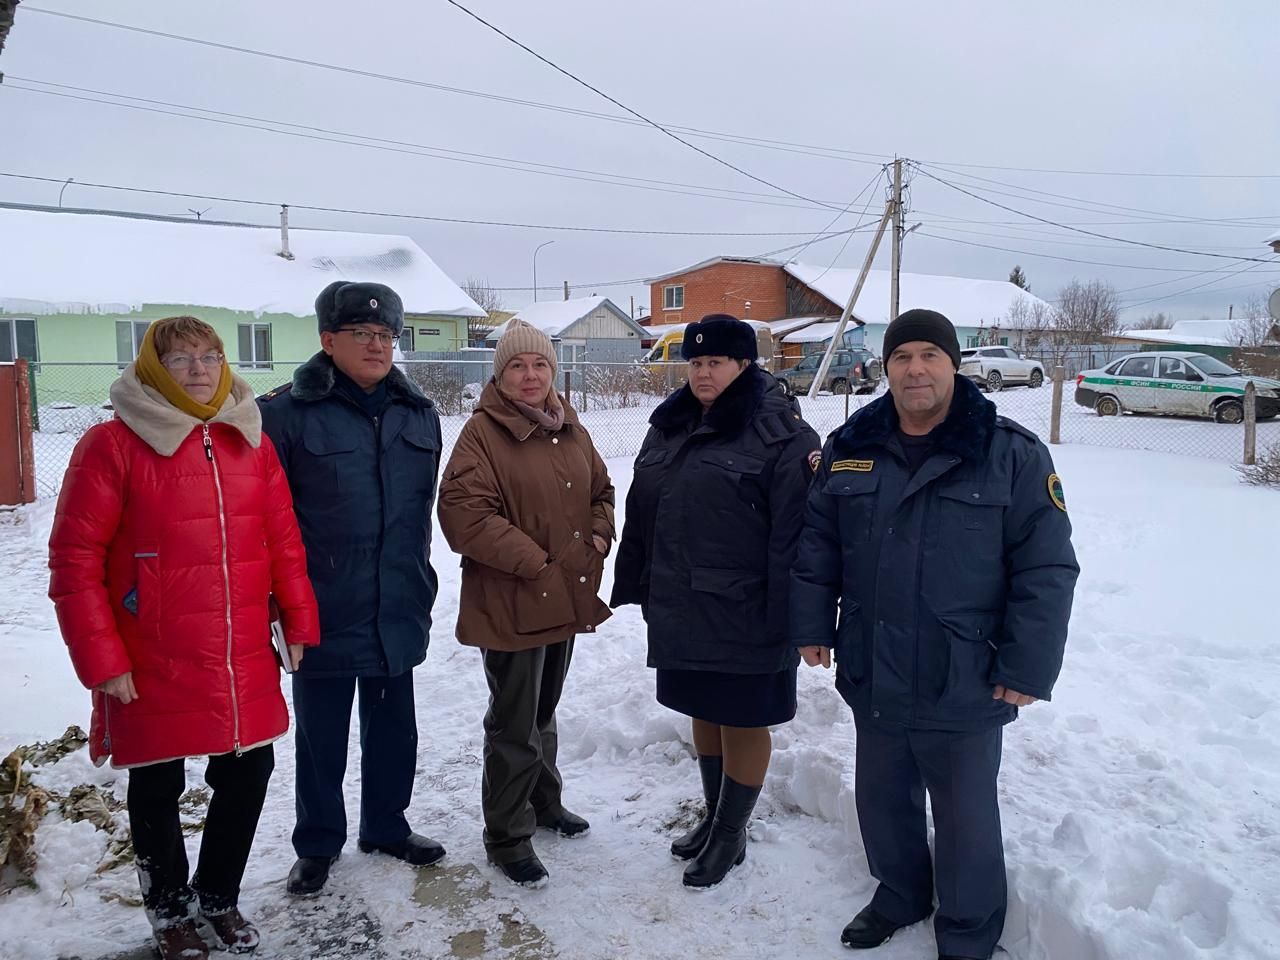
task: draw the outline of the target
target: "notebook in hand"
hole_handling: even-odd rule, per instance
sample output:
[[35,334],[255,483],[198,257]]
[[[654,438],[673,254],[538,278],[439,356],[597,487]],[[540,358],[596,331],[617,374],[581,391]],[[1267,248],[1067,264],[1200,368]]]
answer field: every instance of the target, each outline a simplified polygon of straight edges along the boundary
[[293,673],[293,667],[282,625],[279,620],[272,620],[270,626],[272,642],[283,670],[287,673]]

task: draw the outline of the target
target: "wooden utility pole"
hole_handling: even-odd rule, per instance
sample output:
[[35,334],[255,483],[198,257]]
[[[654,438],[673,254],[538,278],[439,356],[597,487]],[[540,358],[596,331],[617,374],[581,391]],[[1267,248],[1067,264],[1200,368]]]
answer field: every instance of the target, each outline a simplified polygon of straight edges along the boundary
[[843,333],[852,313],[855,304],[869,273],[880,243],[893,214],[893,200],[887,204],[860,273],[835,329],[808,394],[809,399],[816,398],[828,372],[836,349],[842,344]]
[[1256,464],[1256,431],[1257,427],[1256,408],[1256,386],[1251,379],[1246,385],[1243,398],[1244,412],[1244,444],[1243,461],[1244,465],[1251,466]]
[[892,203],[893,225],[891,255],[891,282],[889,320],[891,321],[898,316],[900,300],[899,292],[903,229],[903,212],[902,191],[903,181],[903,159],[897,158],[894,162],[894,174]]

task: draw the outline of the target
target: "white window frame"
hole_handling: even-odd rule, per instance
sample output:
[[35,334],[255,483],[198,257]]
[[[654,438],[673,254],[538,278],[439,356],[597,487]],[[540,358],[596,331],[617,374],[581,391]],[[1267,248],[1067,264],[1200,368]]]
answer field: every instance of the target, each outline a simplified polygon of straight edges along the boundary
[[[238,359],[238,365],[240,369],[249,370],[272,370],[274,366],[274,342],[271,322],[240,322],[237,327],[237,351],[241,354]],[[270,355],[264,358],[257,357],[257,333],[260,328],[266,329],[268,337],[268,351]],[[249,332],[249,341],[251,356],[247,358],[242,355],[241,333],[247,328]]]
[[[12,362],[18,359],[25,359],[34,365],[38,365],[40,361],[39,328],[37,318],[26,316],[6,316],[0,317],[0,321],[8,325],[8,351]],[[35,357],[22,358],[18,352],[17,330],[19,322],[31,322],[35,348]]]
[[670,285],[663,287],[663,307],[664,311],[682,310],[685,304],[684,284]]
[[153,321],[133,319],[134,320],[116,320],[117,328],[121,324],[128,324],[130,329],[130,357],[126,360],[120,357],[118,349],[117,364],[120,369],[124,369],[129,363],[135,361],[143,338],[147,330]]

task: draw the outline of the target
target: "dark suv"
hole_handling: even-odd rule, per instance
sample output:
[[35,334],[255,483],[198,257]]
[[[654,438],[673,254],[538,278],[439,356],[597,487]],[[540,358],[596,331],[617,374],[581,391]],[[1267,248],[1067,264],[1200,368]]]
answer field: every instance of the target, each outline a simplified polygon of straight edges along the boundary
[[[882,375],[881,362],[866,348],[848,348],[839,350],[835,353],[822,388],[836,394],[853,393],[873,393],[879,385]],[[776,376],[788,394],[804,394],[809,392],[824,354],[818,353],[804,357],[798,365],[778,372]]]

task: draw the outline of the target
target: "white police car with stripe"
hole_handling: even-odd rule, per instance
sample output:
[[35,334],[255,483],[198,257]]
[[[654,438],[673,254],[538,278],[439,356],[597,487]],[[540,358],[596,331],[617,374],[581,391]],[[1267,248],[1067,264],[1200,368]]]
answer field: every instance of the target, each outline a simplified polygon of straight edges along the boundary
[[1247,382],[1254,381],[1257,398],[1257,419],[1264,420],[1280,416],[1280,380],[1247,376],[1205,353],[1160,351],[1129,354],[1100,369],[1084,371],[1077,376],[1075,398],[1077,404],[1087,407],[1103,416],[1138,413],[1211,418],[1220,423],[1240,423],[1244,418],[1243,396]]

